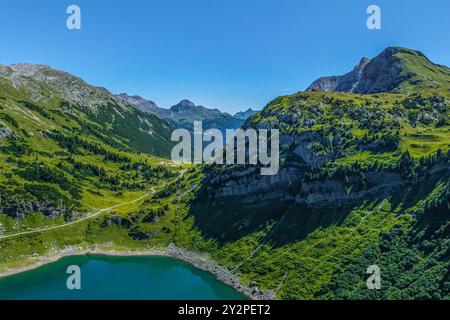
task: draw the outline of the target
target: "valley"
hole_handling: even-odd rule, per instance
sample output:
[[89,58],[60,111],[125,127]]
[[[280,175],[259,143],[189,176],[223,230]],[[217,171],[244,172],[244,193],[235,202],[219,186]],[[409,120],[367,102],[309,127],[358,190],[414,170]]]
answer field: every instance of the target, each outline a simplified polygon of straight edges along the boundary
[[[72,249],[87,252],[98,247],[113,252],[139,253],[177,248],[212,261],[223,274],[204,268],[226,283],[230,280],[253,298],[298,299],[449,299],[450,293],[450,72],[447,67],[432,63],[421,52],[392,46],[373,59],[364,59],[349,75],[320,78],[306,91],[275,98],[259,112],[233,116],[217,111],[213,117],[210,110],[185,101],[171,109],[162,109],[142,98],[113,94],[105,89],[91,86],[79,78],[46,66],[30,65],[0,66],[0,273],[36,264],[45,257]],[[280,141],[280,165],[277,175],[260,176],[261,165],[173,164],[169,158],[175,144],[171,139],[172,129],[191,128],[195,120],[205,120],[216,129],[278,129]],[[367,266],[378,265],[382,272],[382,289],[366,290]]]

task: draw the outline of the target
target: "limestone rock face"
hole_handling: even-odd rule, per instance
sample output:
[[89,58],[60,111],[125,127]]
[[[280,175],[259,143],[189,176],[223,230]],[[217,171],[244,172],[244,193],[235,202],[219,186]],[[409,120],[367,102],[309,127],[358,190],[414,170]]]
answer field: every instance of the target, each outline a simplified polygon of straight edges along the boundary
[[370,59],[364,57],[357,66],[350,72],[342,76],[323,77],[313,82],[313,84],[306,91],[322,91],[331,92],[335,91],[340,92],[355,92],[355,90],[358,86],[362,79],[365,69],[370,62]]
[[408,81],[414,84],[423,81],[430,87],[439,85],[438,81],[432,78],[428,79],[421,77],[416,79],[419,75],[414,71],[412,67],[407,65],[409,60],[413,60],[423,68],[428,69],[433,67],[440,72],[445,69],[448,70],[442,66],[435,65],[424,56],[421,52],[398,47],[389,47],[373,59],[363,58],[357,66],[350,72],[341,76],[322,77],[312,83],[306,91],[345,92],[349,92],[359,94],[368,94],[384,92],[394,92],[398,91],[401,83]]

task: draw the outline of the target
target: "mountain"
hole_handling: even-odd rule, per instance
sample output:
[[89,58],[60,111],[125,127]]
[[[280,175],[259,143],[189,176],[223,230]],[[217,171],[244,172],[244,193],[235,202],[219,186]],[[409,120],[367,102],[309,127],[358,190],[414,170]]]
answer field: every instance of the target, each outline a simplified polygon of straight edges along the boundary
[[147,100],[141,97],[136,95],[132,96],[127,95],[126,93],[123,93],[115,96],[122,101],[131,105],[140,111],[153,114],[161,119],[170,118],[171,114],[170,110],[165,109],[158,107],[156,103],[150,100]]
[[237,129],[241,127],[245,119],[224,113],[217,109],[210,109],[200,105],[195,105],[193,102],[186,99],[173,106],[169,109],[160,108],[153,102],[137,96],[130,96],[126,94],[119,94],[117,98],[135,107],[136,109],[153,114],[167,121],[175,128],[185,128],[193,131],[193,121],[202,121],[204,130],[214,128],[223,131],[227,129]]
[[[126,201],[157,185],[161,180],[168,181],[177,175],[158,163],[158,156],[169,157],[172,146],[170,139],[171,129],[167,123],[153,115],[139,111],[130,105],[118,100],[106,89],[89,85],[83,80],[68,73],[53,69],[49,66],[28,64],[18,64],[9,66],[0,64],[0,236],[41,227],[60,225],[85,217],[96,206]],[[9,249],[11,256],[15,256],[14,252],[45,251],[53,244],[10,245],[1,240],[0,270]],[[73,241],[67,230],[61,230],[61,235],[49,239],[54,245]],[[77,224],[75,230],[82,230],[81,224]]]
[[[364,59],[353,72],[343,77],[322,79],[313,86],[320,89],[277,98],[245,123],[245,129],[280,129],[280,170],[276,176],[261,176],[259,166],[206,166],[203,170],[203,179],[190,205],[190,214],[195,217],[193,224],[208,242],[216,259],[262,291],[274,292],[281,299],[442,299],[450,297],[450,257],[449,252],[450,228],[450,95],[446,68],[432,63],[416,51],[389,47],[379,56],[371,61]],[[368,290],[366,286],[366,269],[373,264],[381,267],[382,290]],[[356,94],[378,91],[378,94]]]
[[[46,124],[46,128],[39,128],[39,130],[62,129],[70,118],[77,124],[69,130],[76,130],[84,132],[105,142],[118,145],[125,150],[131,150],[164,156],[170,154],[171,145],[170,138],[170,128],[168,124],[153,115],[137,111],[133,106],[118,99],[106,89],[89,85],[83,80],[68,73],[56,70],[48,66],[28,64],[18,64],[9,66],[0,65],[0,83],[2,87],[3,98],[10,104],[7,109],[13,118],[17,118],[17,110],[30,117],[30,122]],[[22,129],[27,130],[28,123],[24,123]],[[39,113],[45,120],[39,119]]]
[[234,115],[234,117],[235,117],[242,120],[246,120],[258,112],[256,111],[255,111],[250,108],[245,111],[239,112]]
[[368,94],[384,92],[392,92],[407,93],[419,89],[435,89],[440,87],[449,88],[450,84],[448,79],[450,75],[450,69],[444,66],[432,63],[422,52],[399,47],[390,47],[371,60],[367,58],[363,58],[357,66],[350,72],[342,76],[323,77],[313,82],[307,91],[346,92],[350,92],[358,94]]
[[[142,152],[145,138],[154,137],[149,145],[164,151],[167,123],[100,88],[92,87],[75,77],[42,66],[2,66],[0,77],[0,272],[36,263],[56,254],[91,248],[108,251],[141,251],[180,248],[175,254],[201,267],[254,298],[301,299],[450,299],[450,94],[446,67],[436,65],[412,49],[387,48],[383,59],[363,60],[351,75],[337,80],[340,88],[364,88],[347,92],[307,91],[276,98],[244,122],[243,128],[278,129],[280,133],[280,168],[275,176],[261,176],[259,165],[231,165],[177,166],[164,159]],[[208,121],[227,116],[185,100],[170,109],[178,125],[188,125],[198,118]],[[381,290],[369,290],[367,270],[374,266],[381,270]],[[376,94],[356,93],[376,90]],[[323,85],[330,90],[339,86]]]

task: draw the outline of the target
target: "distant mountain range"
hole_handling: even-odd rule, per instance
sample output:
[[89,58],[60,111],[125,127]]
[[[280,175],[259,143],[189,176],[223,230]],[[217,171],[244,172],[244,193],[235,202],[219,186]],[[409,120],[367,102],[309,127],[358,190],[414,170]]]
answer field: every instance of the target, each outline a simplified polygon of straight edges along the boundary
[[169,122],[172,127],[192,129],[194,121],[202,121],[205,129],[215,128],[221,130],[232,129],[236,129],[240,128],[245,120],[257,112],[250,109],[243,112],[239,112],[233,116],[227,113],[222,112],[218,109],[210,109],[203,106],[194,104],[192,101],[186,99],[181,101],[177,104],[168,109],[159,107],[155,102],[148,100],[136,95],[132,96],[124,93],[115,96],[120,100],[133,106],[137,109],[144,112],[150,113]]
[[245,120],[249,118],[258,112],[253,110],[249,108],[245,111],[239,112],[234,115],[236,118],[240,119]]

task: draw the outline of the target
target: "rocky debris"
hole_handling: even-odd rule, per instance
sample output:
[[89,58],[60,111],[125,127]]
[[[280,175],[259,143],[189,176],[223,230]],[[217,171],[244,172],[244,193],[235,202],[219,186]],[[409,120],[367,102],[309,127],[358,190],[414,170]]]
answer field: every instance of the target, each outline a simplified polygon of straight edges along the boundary
[[152,213],[150,214],[149,214],[143,218],[142,222],[145,223],[155,223],[159,221],[158,217],[154,214]]
[[126,228],[130,228],[132,223],[128,219],[115,216],[116,217],[110,217],[105,220],[101,225],[102,228],[110,227],[114,225]]
[[154,236],[154,232],[145,232],[138,230],[133,230],[129,232],[128,235],[134,240],[140,241],[147,240]]
[[211,273],[219,280],[252,298],[256,300],[273,300],[276,296],[276,292],[272,290],[266,292],[259,289],[255,283],[249,286],[242,284],[238,276],[234,274],[231,270],[225,267],[218,266],[210,257],[200,254],[179,248],[174,244],[170,244],[168,248],[168,255],[174,258],[182,260],[203,271]]
[[0,139],[11,137],[15,134],[14,133],[13,130],[7,127],[0,127]]
[[27,200],[22,199],[22,200],[4,198],[0,210],[0,214],[4,214],[11,217],[18,219],[23,219],[27,216],[32,214],[38,212],[46,217],[51,218],[55,218],[62,215],[66,217],[73,216],[77,216],[80,214],[72,210],[66,206],[62,204],[58,205],[53,204],[47,201]]

